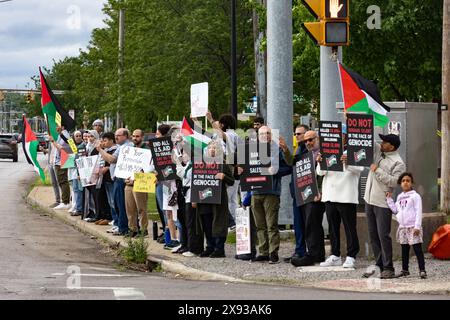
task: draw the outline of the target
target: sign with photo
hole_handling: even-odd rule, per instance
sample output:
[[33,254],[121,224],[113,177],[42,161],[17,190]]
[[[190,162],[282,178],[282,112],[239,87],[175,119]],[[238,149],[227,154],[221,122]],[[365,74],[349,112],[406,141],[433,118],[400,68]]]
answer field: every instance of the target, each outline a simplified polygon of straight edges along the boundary
[[343,164],[341,158],[343,153],[342,140],[342,126],[341,122],[329,121],[320,121],[319,124],[320,148],[320,152],[322,157],[322,161],[320,165],[321,170],[330,171],[343,171]]
[[222,180],[215,178],[216,174],[223,172],[223,164],[200,162],[194,162],[192,168],[191,191],[191,201],[195,203],[220,204],[221,202],[221,194]]
[[79,175],[82,186],[85,187],[89,186],[96,185],[100,176],[100,158],[97,154],[96,156],[82,157],[75,160]]
[[160,137],[162,138],[150,139],[149,144],[153,158],[153,163],[155,167],[157,174],[158,181],[162,181],[173,180],[177,178],[176,171],[176,164],[173,163],[172,156],[173,143],[171,137]]
[[124,146],[120,151],[115,171],[115,176],[119,178],[127,179],[129,178],[134,179],[134,173],[141,172],[150,172],[150,165],[152,157],[151,151],[147,149],[131,147],[132,146]]
[[317,181],[316,176],[315,167],[315,163],[314,158],[312,152],[308,152],[307,154],[302,155],[295,165],[293,169],[294,181],[295,193],[297,206],[301,206],[308,203],[313,202],[315,197],[319,194]]
[[259,143],[255,140],[238,146],[238,152],[241,154],[240,150],[244,149],[244,156],[245,154],[244,164],[240,164],[238,165],[244,169],[240,177],[240,186],[242,191],[252,191],[256,190],[261,191],[272,190],[272,175],[264,175],[264,169],[270,167],[270,154],[271,152],[269,143]]
[[251,229],[250,220],[250,212],[248,206],[246,209],[242,208],[237,208],[236,211],[235,221],[236,223],[236,254],[238,255],[243,254],[247,254],[251,253],[251,236],[250,227]]
[[347,164],[350,165],[370,167],[373,162],[374,136],[374,130],[373,115],[363,114],[353,114],[349,113],[347,116]]

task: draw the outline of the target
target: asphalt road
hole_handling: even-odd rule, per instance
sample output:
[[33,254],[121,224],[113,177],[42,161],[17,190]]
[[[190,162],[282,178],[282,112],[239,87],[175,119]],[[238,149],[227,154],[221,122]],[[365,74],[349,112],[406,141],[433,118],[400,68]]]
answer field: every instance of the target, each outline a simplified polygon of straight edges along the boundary
[[[28,189],[29,184],[35,176],[32,166],[27,164],[21,152],[18,163],[0,158],[0,299],[56,299],[60,300],[85,299],[89,300],[98,299],[111,299],[189,300],[266,300],[341,299],[346,300],[369,299],[449,299],[445,296],[423,295],[406,295],[344,292],[294,287],[198,281],[191,281],[165,276],[159,273],[140,273],[121,270],[115,267],[115,260],[104,247],[88,236],[27,206],[23,198]],[[40,159],[45,163],[41,154]]]

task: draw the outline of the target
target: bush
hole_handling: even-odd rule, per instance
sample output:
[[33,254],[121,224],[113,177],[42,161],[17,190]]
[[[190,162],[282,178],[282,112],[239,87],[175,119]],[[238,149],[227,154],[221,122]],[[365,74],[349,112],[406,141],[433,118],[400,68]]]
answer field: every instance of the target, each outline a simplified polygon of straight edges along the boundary
[[134,263],[142,264],[146,263],[148,254],[147,252],[148,244],[145,240],[142,233],[135,241],[132,237],[127,238],[127,247],[122,249],[121,250],[121,254],[126,261]]

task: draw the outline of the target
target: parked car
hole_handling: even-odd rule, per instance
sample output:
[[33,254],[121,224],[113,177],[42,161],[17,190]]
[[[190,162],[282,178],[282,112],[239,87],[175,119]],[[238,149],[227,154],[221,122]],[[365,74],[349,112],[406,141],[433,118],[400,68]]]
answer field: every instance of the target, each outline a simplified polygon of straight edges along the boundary
[[18,135],[16,134],[7,133],[4,133],[0,134],[0,158],[7,159],[12,159],[14,163],[18,161]]

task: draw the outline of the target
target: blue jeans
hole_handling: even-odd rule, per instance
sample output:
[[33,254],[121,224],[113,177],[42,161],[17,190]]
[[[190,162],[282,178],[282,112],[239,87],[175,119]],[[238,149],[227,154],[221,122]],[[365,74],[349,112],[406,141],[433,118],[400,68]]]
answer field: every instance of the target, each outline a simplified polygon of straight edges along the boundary
[[83,188],[80,181],[77,179],[73,179],[75,180],[71,180],[72,188],[74,193],[75,203],[75,210],[78,212],[83,212],[84,210],[84,197]]
[[118,224],[118,216],[115,209],[114,196],[114,182],[104,182],[104,184],[106,191],[108,203],[111,209],[111,215],[115,226],[119,225]]
[[118,223],[117,223],[119,230],[120,233],[124,233],[128,232],[128,221],[126,213],[125,202],[125,195],[124,191],[125,185],[124,180],[119,178],[115,178],[114,183],[114,203],[118,211]]
[[295,198],[293,201],[293,210],[294,222],[295,244],[296,242],[295,250],[295,254],[301,257],[305,255],[306,250],[304,234],[303,229],[304,231],[304,224],[302,216],[300,206],[299,208],[296,204]]

